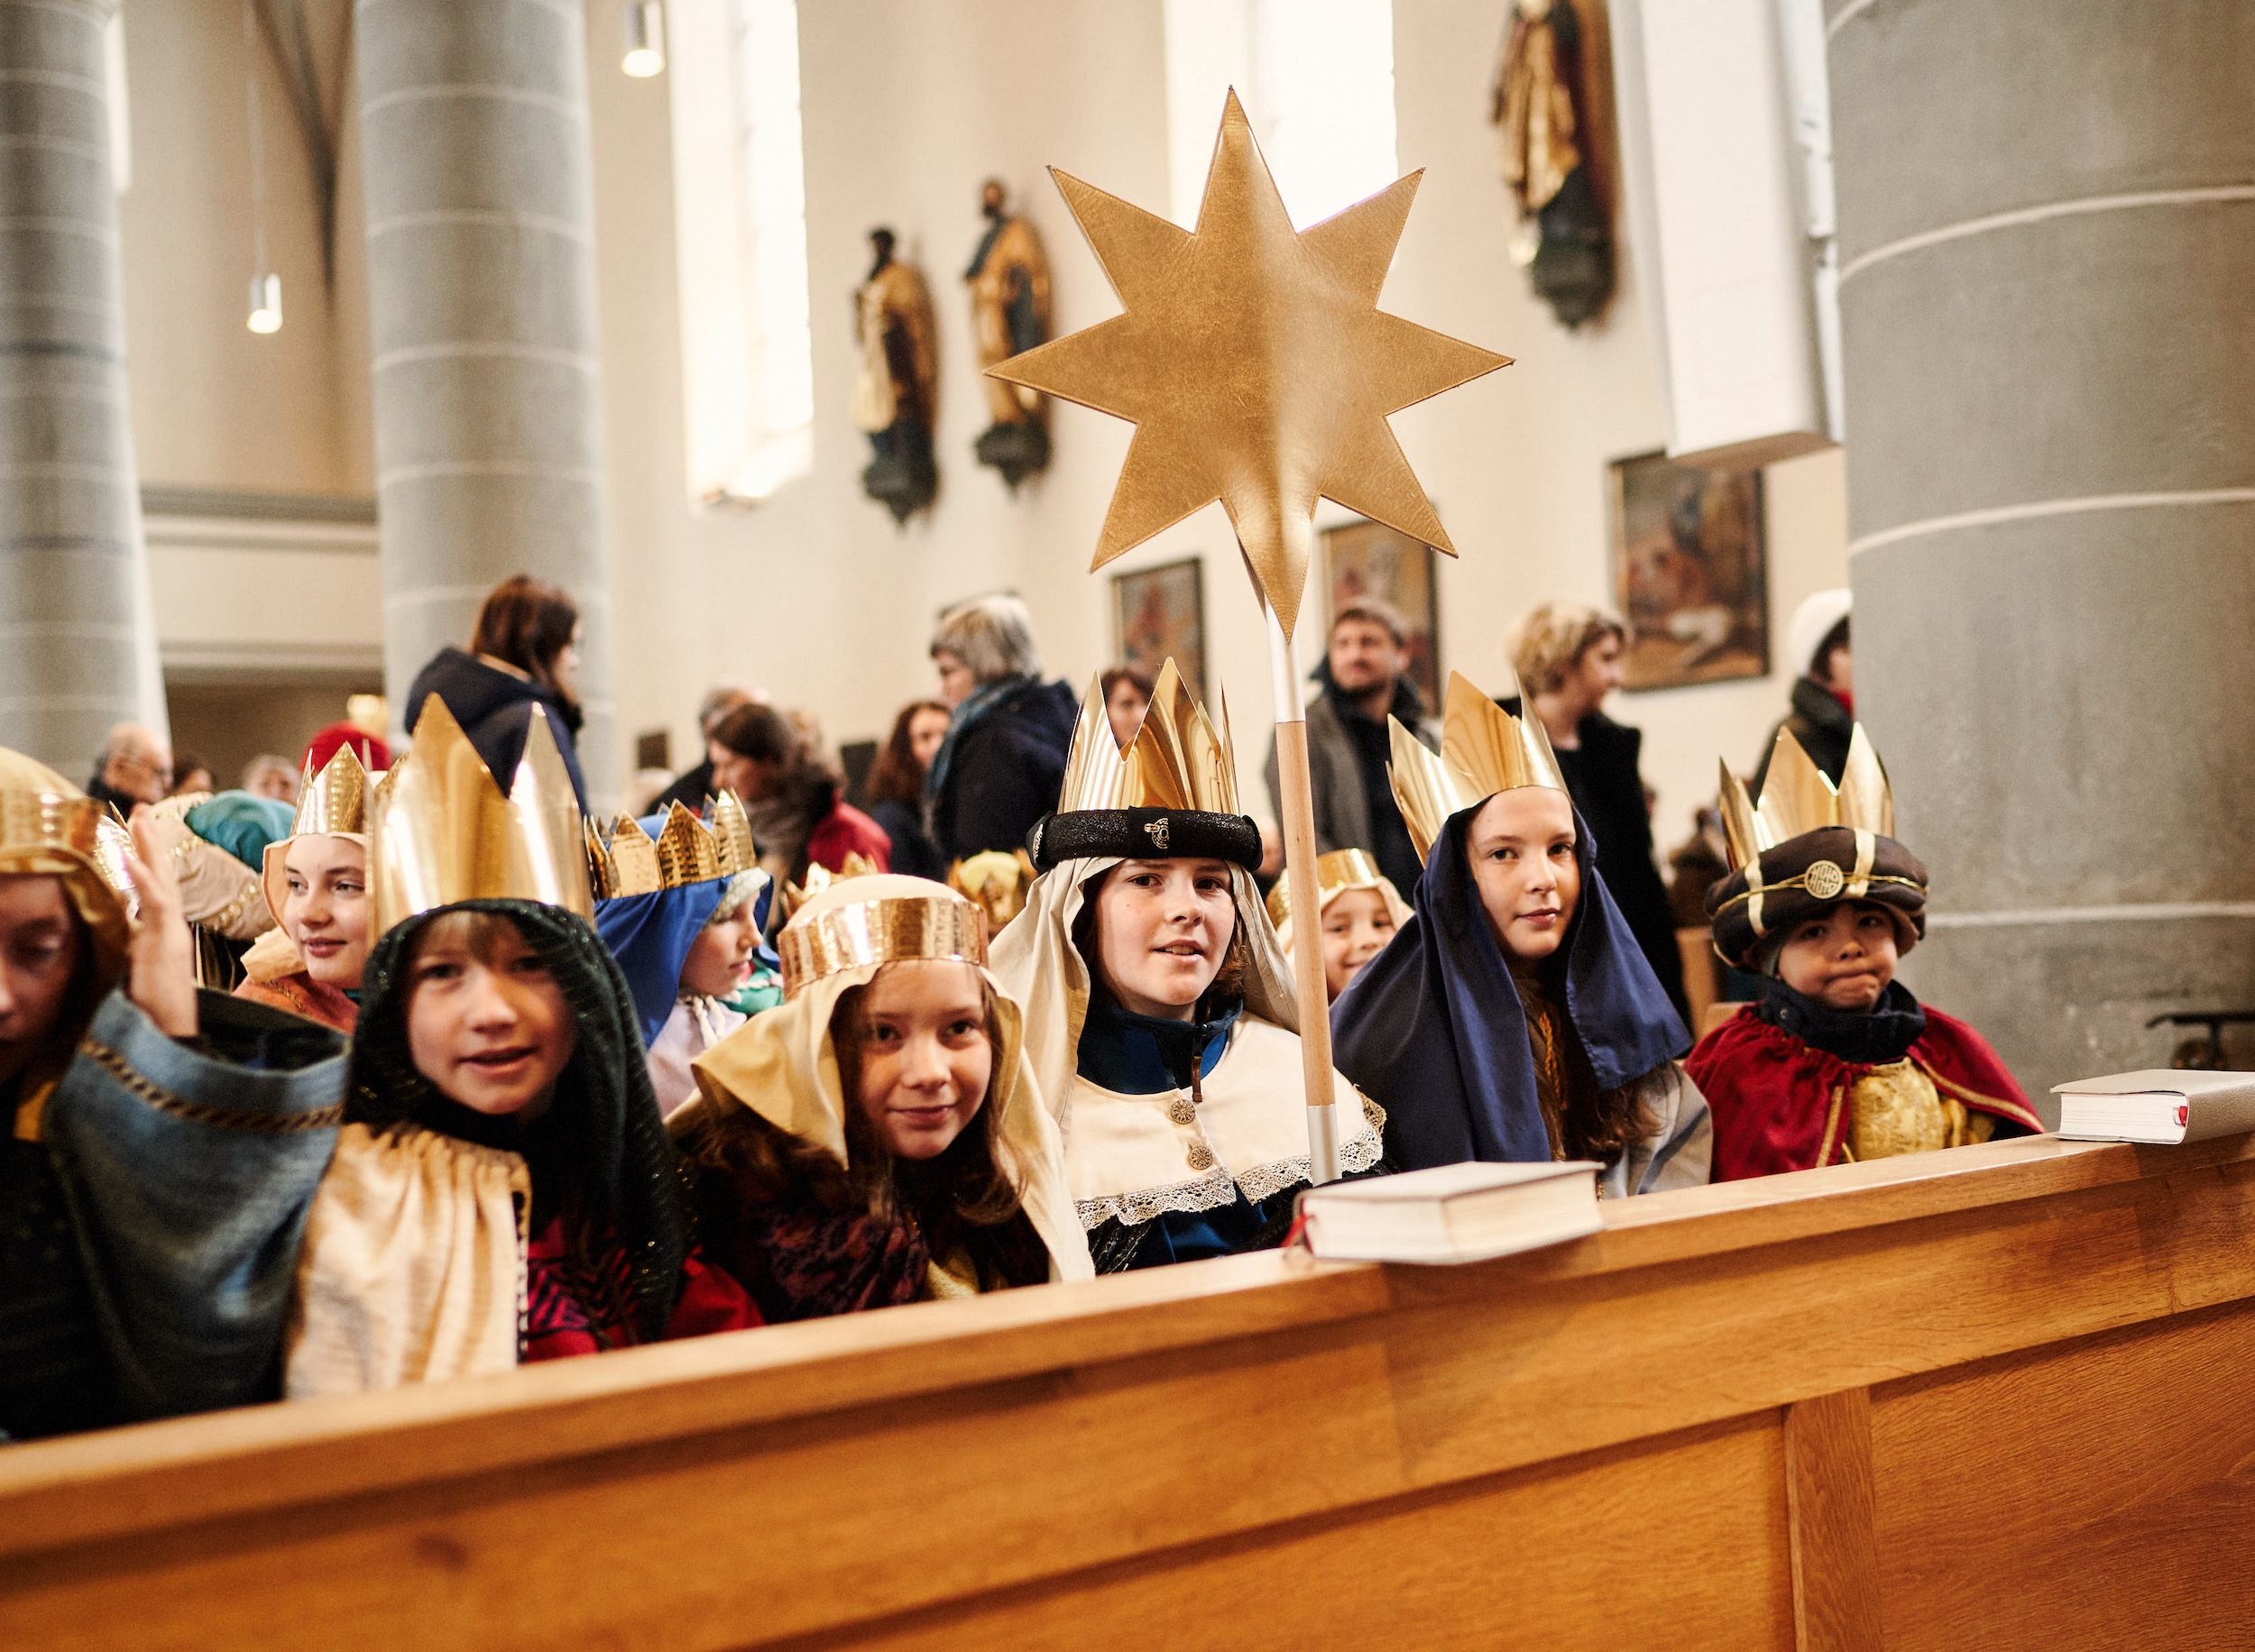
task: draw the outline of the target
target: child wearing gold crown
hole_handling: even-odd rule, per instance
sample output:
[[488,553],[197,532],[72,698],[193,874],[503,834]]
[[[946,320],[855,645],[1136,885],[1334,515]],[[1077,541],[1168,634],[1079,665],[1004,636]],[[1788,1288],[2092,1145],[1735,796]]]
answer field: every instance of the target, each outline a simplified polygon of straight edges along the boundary
[[[291,1398],[395,1386],[759,1321],[748,1297],[695,1253],[674,1158],[649,1089],[629,992],[592,928],[582,831],[567,774],[538,716],[511,794],[502,794],[440,702],[427,704],[416,748],[377,795],[369,822],[373,909],[360,1023],[347,1056],[329,1031],[235,1000],[190,995],[185,1010],[161,1020],[116,993],[103,1003],[45,1112],[74,1207],[152,1210],[207,1197],[225,1205],[210,1241],[189,1252],[125,1223],[94,1248],[93,1289],[132,1355],[121,1380],[128,1415],[157,1415],[272,1397],[276,1372]],[[186,1347],[179,1323],[220,1319]],[[156,917],[186,934],[176,910],[157,902]]]
[[1088,1252],[1065,1188],[1061,1144],[1026,1063],[1020,1011],[985,968],[985,922],[976,905],[936,883],[889,874],[844,878],[807,897],[778,936],[787,996],[694,1062],[700,1097],[672,1121],[693,1170],[701,1227],[715,1255],[743,1281],[769,1321],[795,1320],[1091,1275]]
[[1979,1143],[2043,1129],[2021,1089],[1985,1041],[1968,1025],[1922,1005],[1893,977],[1899,959],[1923,937],[1926,868],[1892,835],[1892,800],[1874,748],[1858,724],[1836,789],[1787,730],[1778,734],[1757,808],[1726,765],[1723,774],[1724,818],[1735,869],[1707,894],[1716,948],[1725,960],[1768,977],[1764,997],[1704,1037],[1687,1063],[1714,1108],[1716,1179],[1731,1179]]
[[[1008,992],[1026,1004],[1026,1042],[1042,1095],[1063,1129],[1070,1188],[1100,1273],[1276,1246],[1289,1230],[1296,1189],[1310,1181],[1311,1149],[1292,976],[1253,881],[1262,849],[1256,823],[1238,812],[1226,715],[1218,732],[1167,661],[1138,734],[1124,752],[1111,730],[1098,684],[1086,698],[1057,810],[1036,825],[1027,846],[1039,874],[1026,909],[995,941],[995,972]],[[1334,1082],[1341,1170],[1367,1172],[1380,1164],[1379,1115],[1343,1078]]]
[[607,840],[590,843],[596,880],[595,925],[633,992],[650,1078],[661,1113],[669,1116],[697,1094],[690,1063],[748,1019],[732,1002],[750,983],[759,961],[773,883],[758,864],[749,823],[736,797],[725,791],[711,803],[709,824],[676,802],[663,815],[617,821]]
[[1612,1198],[1706,1182],[1711,1132],[1706,1103],[1677,1059],[1691,1042],[1605,886],[1597,846],[1574,810],[1539,719],[1514,717],[1460,675],[1451,674],[1441,754],[1431,753],[1397,722],[1392,728],[1394,791],[1426,862],[1411,920],[1332,1007],[1339,1068],[1387,1107],[1387,1158],[1405,1170],[1467,1161],[1593,1160],[1603,1166],[1600,1190]]
[[[1358,849],[1344,849],[1321,855],[1317,861],[1318,910],[1328,1000],[1334,1003],[1362,968],[1376,957],[1412,914],[1409,906],[1367,851]],[[1280,878],[1268,894],[1267,907],[1281,950],[1289,957],[1293,949],[1293,924],[1287,881]]]
[[371,942],[367,870],[367,813],[381,777],[368,772],[348,742],[317,774],[308,765],[290,835],[265,846],[262,879],[263,896],[276,923],[245,958],[247,975],[235,994],[351,1033],[358,1022],[360,987]]

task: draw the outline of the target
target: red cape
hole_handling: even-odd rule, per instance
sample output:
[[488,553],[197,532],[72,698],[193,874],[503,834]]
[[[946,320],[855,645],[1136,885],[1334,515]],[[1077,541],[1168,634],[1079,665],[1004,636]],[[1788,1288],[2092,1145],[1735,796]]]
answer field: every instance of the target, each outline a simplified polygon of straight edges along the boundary
[[[1805,1170],[1840,1161],[1848,1126],[1847,1092],[1873,1066],[1845,1062],[1743,1011],[1710,1032],[1685,1060],[1685,1067],[1709,1103],[1714,1130],[1713,1181]],[[2041,1133],[2044,1126],[2014,1078],[1985,1040],[1964,1023],[1928,1007],[1925,1031],[1909,1051],[1909,1058],[1931,1078],[1941,1094],[1997,1118],[1996,1137]]]

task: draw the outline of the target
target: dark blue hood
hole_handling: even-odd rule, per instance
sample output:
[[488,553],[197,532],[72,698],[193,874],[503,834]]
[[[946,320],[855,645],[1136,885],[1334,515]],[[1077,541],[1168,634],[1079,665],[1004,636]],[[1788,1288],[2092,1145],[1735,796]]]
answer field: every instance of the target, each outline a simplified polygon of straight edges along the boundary
[[586,787],[575,748],[575,736],[582,719],[577,710],[535,684],[489,665],[459,647],[445,647],[420,669],[410,690],[404,726],[412,736],[428,696],[437,693],[502,790],[509,790],[522,754],[533,704],[544,708],[584,813],[587,807]]
[[[1469,808],[1450,818],[1432,849],[1417,887],[1414,916],[1357,976],[1331,1009],[1338,1069],[1387,1109],[1387,1156],[1404,1170],[1463,1161],[1541,1161],[1551,1154],[1519,993],[1481,905],[1466,849]],[[1575,817],[1582,891],[1566,941],[1565,1007],[1603,1089],[1626,1085],[1687,1051],[1692,1042],[1597,871],[1597,848],[1578,811]]]

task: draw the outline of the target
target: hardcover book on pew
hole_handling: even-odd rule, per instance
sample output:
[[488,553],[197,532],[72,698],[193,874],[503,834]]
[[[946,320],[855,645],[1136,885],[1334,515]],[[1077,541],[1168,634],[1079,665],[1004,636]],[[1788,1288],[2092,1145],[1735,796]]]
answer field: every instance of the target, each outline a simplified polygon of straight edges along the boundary
[[1332,1259],[1421,1262],[1460,1262],[1496,1257],[1580,1237],[1600,1230],[1596,1175],[1603,1167],[1590,1161],[1557,1163],[1464,1163],[1307,1189],[1299,1197],[1306,1242],[1315,1255]]
[[2053,1087],[2061,1100],[2058,1135],[2065,1139],[2171,1145],[2255,1131],[2255,1072],[2148,1069],[2074,1081]]

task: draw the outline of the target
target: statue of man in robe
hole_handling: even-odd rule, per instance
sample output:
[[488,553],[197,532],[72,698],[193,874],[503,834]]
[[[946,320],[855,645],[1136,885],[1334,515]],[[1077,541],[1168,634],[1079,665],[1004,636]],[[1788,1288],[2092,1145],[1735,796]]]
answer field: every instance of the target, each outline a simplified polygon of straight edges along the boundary
[[870,231],[874,264],[857,293],[856,334],[860,350],[852,406],[854,422],[870,439],[875,456],[861,474],[865,493],[889,508],[897,524],[934,500],[937,480],[933,441],[937,406],[935,327],[929,295],[920,273],[895,258],[896,237],[889,228]]
[[[981,210],[989,224],[963,276],[970,291],[981,370],[1045,343],[1050,332],[1050,275],[1039,238],[1030,223],[1007,211],[1007,190],[999,179],[989,179],[982,188]],[[1035,390],[984,378],[993,421],[974,445],[978,460],[999,470],[1013,491],[1025,476],[1045,468],[1050,457],[1045,399]]]

